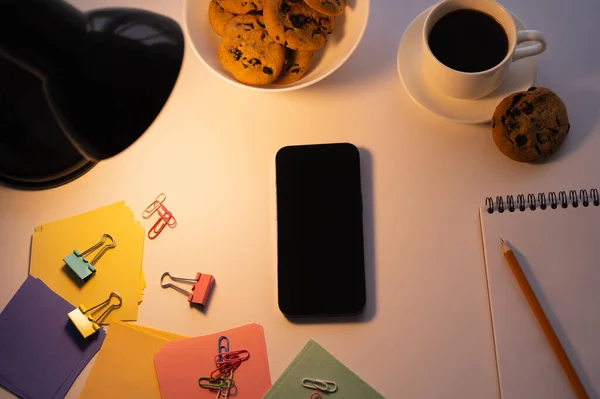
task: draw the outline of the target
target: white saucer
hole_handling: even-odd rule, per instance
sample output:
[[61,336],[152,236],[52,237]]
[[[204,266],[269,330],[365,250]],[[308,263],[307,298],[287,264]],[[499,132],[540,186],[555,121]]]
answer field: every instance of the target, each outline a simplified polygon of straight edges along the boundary
[[[407,92],[414,101],[435,114],[452,121],[462,123],[484,123],[490,121],[495,109],[502,99],[514,92],[526,90],[532,86],[536,76],[538,60],[536,56],[525,58],[511,64],[505,81],[496,91],[482,98],[474,100],[464,100],[451,98],[437,92],[429,86],[421,74],[420,70],[422,30],[425,20],[431,9],[431,7],[414,19],[404,33],[399,46],[397,60],[398,71],[401,80]],[[519,18],[511,13],[515,21],[518,30],[522,30],[526,27]]]

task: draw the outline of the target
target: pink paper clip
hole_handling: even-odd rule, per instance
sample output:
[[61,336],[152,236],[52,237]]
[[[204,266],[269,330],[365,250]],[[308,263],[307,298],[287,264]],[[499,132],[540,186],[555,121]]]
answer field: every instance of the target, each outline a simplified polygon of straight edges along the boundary
[[175,218],[173,215],[163,204],[166,199],[166,195],[164,193],[160,193],[156,199],[149,205],[143,213],[143,218],[147,219],[151,217],[154,213],[158,212],[159,218],[156,222],[148,232],[148,238],[153,240],[153,239],[157,238],[167,225],[171,228],[176,227],[177,223]]
[[[187,296],[190,303],[196,303],[205,307],[215,282],[215,280],[213,276],[207,274],[197,273],[196,278],[194,279],[175,277],[171,276],[169,272],[165,272],[161,277],[160,283],[162,288],[172,288],[181,293]],[[187,284],[192,284],[191,292],[186,290],[171,283],[165,283],[163,282],[166,277],[169,277],[172,281]]]

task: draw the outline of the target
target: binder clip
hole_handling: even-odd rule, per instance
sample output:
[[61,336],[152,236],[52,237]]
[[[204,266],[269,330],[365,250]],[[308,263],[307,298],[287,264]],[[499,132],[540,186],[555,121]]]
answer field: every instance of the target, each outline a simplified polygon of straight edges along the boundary
[[[99,259],[110,249],[116,247],[116,241],[108,234],[104,234],[99,242],[82,253],[75,249],[72,254],[69,255],[63,259],[65,263],[81,280],[85,280],[94,274],[95,274],[96,270],[94,266]],[[111,244],[104,246],[90,262],[84,257],[104,245],[107,238],[111,240]]]
[[[171,276],[169,272],[165,272],[161,277],[161,288],[172,288],[181,293],[188,296],[188,302],[205,306],[215,281],[212,275],[197,273],[196,278],[194,279],[175,277]],[[163,282],[166,277],[168,277],[173,281],[188,284],[192,284],[191,292],[186,290],[171,283],[165,283]]]
[[156,199],[146,208],[142,215],[144,219],[150,218],[154,213],[158,212],[159,218],[156,222],[148,232],[148,238],[152,240],[158,237],[158,236],[164,229],[167,225],[171,228],[176,227],[177,223],[176,219],[173,215],[162,203],[166,200],[166,196],[164,193],[160,193]]
[[[80,306],[67,314],[69,318],[84,338],[86,338],[93,334],[100,329],[99,323],[108,313],[114,309],[120,308],[122,304],[122,298],[118,293],[113,292],[109,295],[108,299],[103,302],[88,309],[83,305]],[[111,304],[95,321],[92,317],[90,313],[96,309],[104,306],[110,303],[112,296],[118,299],[118,304]]]

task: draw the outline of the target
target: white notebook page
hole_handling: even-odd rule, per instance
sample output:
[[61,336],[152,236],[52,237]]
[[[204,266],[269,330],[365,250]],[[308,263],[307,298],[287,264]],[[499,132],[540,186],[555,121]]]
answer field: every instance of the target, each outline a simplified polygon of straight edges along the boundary
[[568,380],[535,318],[503,255],[500,238],[507,242],[515,254],[588,393],[591,398],[600,398],[600,209],[592,205],[584,208],[581,204],[576,208],[541,209],[489,214],[485,208],[480,209],[487,276],[501,395],[503,399],[567,399],[575,397]]

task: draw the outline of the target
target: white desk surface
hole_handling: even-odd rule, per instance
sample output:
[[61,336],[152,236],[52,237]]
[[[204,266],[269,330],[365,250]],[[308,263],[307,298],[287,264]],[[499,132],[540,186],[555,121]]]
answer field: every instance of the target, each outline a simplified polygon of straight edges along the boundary
[[[33,226],[124,199],[138,215],[162,191],[179,224],[153,241],[146,241],[143,268],[149,283],[139,310],[139,324],[189,335],[203,335],[254,321],[265,326],[272,380],[277,378],[311,336],[388,398],[497,398],[498,389],[478,211],[486,196],[600,186],[600,22],[600,3],[596,0],[504,0],[504,5],[519,16],[529,27],[544,32],[549,49],[541,56],[537,85],[553,88],[566,102],[572,127],[562,151],[550,162],[540,165],[517,164],[503,156],[493,144],[490,126],[469,126],[446,122],[418,106],[407,96],[396,73],[396,51],[403,32],[413,18],[435,0],[372,0],[369,24],[361,44],[348,62],[332,76],[310,88],[283,94],[258,93],[234,87],[209,71],[188,46],[180,79],[165,109],[144,136],[125,152],[99,165],[84,177],[63,187],[41,192],[22,192],[0,187],[0,310],[4,307],[27,276],[30,241]],[[317,324],[293,324],[277,308],[274,155],[280,147],[292,144],[336,142],[349,141],[364,149],[363,157],[368,306],[361,321]],[[215,275],[217,285],[206,314],[189,308],[183,295],[160,289],[159,279],[164,270],[185,276],[201,271]],[[73,0],[82,9],[112,6],[133,6],[160,12],[182,22],[183,0]],[[89,364],[67,397],[77,397],[90,370]],[[12,397],[0,389],[0,398]],[[146,229],[153,223],[144,219]]]

